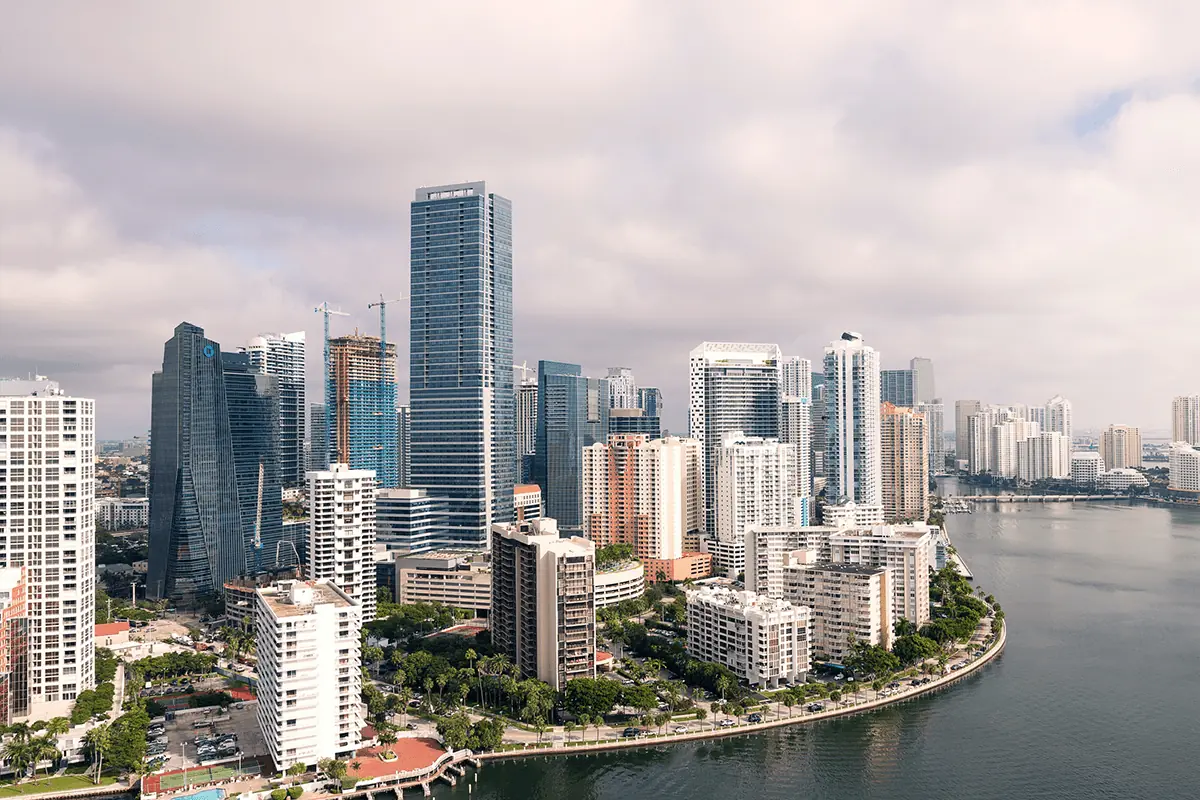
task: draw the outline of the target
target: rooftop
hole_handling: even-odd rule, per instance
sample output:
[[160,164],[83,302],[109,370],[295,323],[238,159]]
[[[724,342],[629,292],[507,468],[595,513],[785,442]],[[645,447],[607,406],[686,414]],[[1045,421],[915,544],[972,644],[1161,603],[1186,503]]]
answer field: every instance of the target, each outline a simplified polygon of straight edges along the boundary
[[336,607],[350,607],[355,604],[331,583],[323,581],[285,581],[268,588],[258,590],[258,595],[262,598],[273,615],[277,617],[298,616],[311,613],[316,605],[332,605]]
[[872,575],[887,572],[887,567],[842,563],[821,562],[813,564],[792,564],[793,568],[816,572],[822,572],[863,575]]

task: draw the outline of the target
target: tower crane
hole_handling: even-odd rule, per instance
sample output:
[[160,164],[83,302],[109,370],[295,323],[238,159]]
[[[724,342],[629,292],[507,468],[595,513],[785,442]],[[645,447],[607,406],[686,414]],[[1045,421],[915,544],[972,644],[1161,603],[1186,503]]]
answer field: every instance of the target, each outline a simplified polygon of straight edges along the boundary
[[323,380],[325,388],[324,394],[325,400],[325,424],[326,440],[323,445],[326,453],[326,461],[330,457],[330,440],[333,435],[332,424],[332,418],[334,403],[332,383],[330,372],[329,319],[330,315],[349,316],[347,312],[331,309],[327,301],[314,308],[314,313],[322,313],[324,317],[324,338],[323,365],[324,371]]

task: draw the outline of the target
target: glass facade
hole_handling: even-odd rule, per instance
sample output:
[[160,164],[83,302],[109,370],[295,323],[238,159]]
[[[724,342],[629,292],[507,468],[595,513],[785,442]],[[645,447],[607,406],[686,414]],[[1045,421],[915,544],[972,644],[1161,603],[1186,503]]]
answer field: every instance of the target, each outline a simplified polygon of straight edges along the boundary
[[651,440],[661,438],[661,426],[660,419],[656,416],[643,415],[638,416],[610,414],[607,427],[607,435],[630,433],[630,434],[646,434]]
[[881,402],[890,403],[898,407],[910,408],[915,404],[914,383],[914,370],[882,370],[880,374],[881,390]]
[[513,382],[512,254],[512,208],[509,200],[487,192],[483,182],[418,189],[411,207],[410,349],[411,485],[428,490],[429,495],[446,499],[447,535],[454,544],[474,548],[486,548],[491,523],[509,523],[513,514],[513,489],[517,473],[515,402]]
[[537,420],[536,449],[533,461],[533,482],[542,488],[543,516],[555,519],[563,536],[582,532],[582,472],[583,448],[606,440],[609,427],[609,389],[607,380],[582,377],[582,366],[552,361],[540,361]]
[[653,387],[638,387],[638,407],[642,409],[645,416],[662,418],[662,395],[660,389]]
[[321,471],[329,468],[329,438],[327,425],[326,408],[325,404],[311,404],[309,415],[309,442],[308,471]]
[[149,495],[150,511],[147,590],[151,599],[168,599],[181,605],[193,605],[198,597],[217,590],[246,570],[245,541],[220,347],[218,343],[206,338],[201,328],[182,322],[165,346],[162,371],[153,375]]
[[394,344],[387,344],[383,350],[377,337],[356,335],[330,339],[329,385],[336,405],[332,416],[334,428],[334,451],[338,463],[348,464],[353,470],[374,470],[377,486],[392,488],[399,486],[399,442],[396,394],[396,353]]

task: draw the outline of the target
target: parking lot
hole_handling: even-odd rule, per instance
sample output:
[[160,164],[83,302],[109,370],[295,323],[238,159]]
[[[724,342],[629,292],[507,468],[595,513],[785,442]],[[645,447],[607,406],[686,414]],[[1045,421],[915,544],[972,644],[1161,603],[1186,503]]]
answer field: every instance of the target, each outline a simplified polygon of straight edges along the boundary
[[257,702],[234,703],[226,714],[214,707],[177,713],[174,718],[165,723],[166,749],[163,754],[167,759],[165,763],[157,767],[155,771],[178,770],[217,763],[237,765],[238,752],[200,755],[197,739],[210,739],[227,734],[236,734],[237,747],[246,766],[254,762],[256,756],[264,754],[266,750],[256,718]]

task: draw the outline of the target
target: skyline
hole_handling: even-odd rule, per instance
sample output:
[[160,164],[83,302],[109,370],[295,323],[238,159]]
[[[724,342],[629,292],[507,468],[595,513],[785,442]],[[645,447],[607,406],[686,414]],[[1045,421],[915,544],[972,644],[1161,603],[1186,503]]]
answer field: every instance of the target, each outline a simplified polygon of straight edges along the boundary
[[[334,322],[334,335],[378,332],[369,301],[408,292],[408,199],[415,187],[481,179],[514,203],[514,361],[579,363],[592,378],[619,364],[664,393],[666,427],[685,431],[688,352],[702,341],[778,342],[785,355],[819,360],[824,344],[845,330],[857,330],[880,351],[882,369],[902,369],[918,354],[934,360],[941,399],[1037,404],[1058,393],[1073,400],[1080,430],[1119,424],[1169,431],[1171,397],[1196,393],[1178,366],[1200,362],[1200,337],[1186,312],[1186,298],[1200,296],[1199,243],[1189,229],[1198,202],[1183,191],[1200,173],[1200,100],[1193,86],[1200,59],[1186,33],[1200,10],[1144,4],[1056,10],[857,7],[783,10],[773,21],[736,9],[617,3],[592,12],[585,25],[557,4],[529,10],[544,22],[533,29],[503,10],[376,7],[358,17],[312,8],[282,16],[264,7],[134,7],[121,14],[48,2],[11,9],[0,45],[0,375],[48,374],[75,395],[97,398],[99,436],[125,438],[148,429],[150,376],[173,327],[186,320],[232,346],[267,331],[320,333],[313,307],[325,299],[352,315]],[[399,303],[389,324],[407,377],[408,304]],[[51,39],[92,65],[82,71],[39,45]],[[319,347],[308,352],[308,396],[319,399]]]

